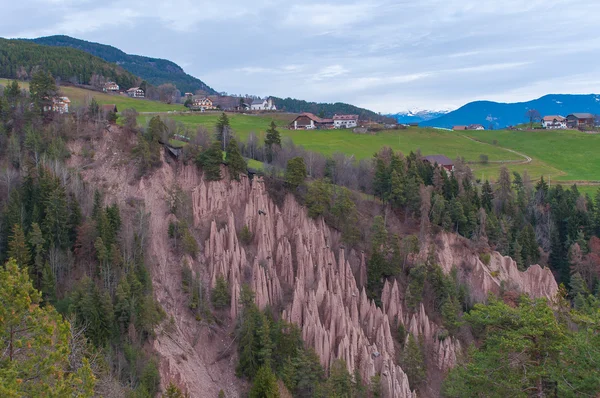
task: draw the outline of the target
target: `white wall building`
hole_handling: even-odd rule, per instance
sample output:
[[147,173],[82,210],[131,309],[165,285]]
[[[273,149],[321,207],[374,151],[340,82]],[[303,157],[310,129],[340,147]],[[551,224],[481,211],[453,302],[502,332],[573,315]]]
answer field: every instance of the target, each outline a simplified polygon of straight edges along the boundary
[[250,108],[251,110],[255,110],[259,111],[262,110],[275,111],[276,107],[272,99],[270,97],[266,99],[256,99],[251,103]]
[[357,115],[337,115],[337,114],[333,116],[334,127],[337,128],[352,128],[357,127],[359,116]]
[[567,127],[567,123],[566,118],[559,115],[550,115],[552,116],[547,116],[543,117],[542,122],[542,126],[546,129],[566,129]]

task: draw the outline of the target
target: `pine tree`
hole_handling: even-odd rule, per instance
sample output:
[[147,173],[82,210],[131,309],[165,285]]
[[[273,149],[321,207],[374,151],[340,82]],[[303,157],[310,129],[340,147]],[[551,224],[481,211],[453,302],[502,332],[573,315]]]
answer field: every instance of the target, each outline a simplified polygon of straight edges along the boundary
[[10,260],[4,267],[0,267],[0,331],[0,349],[2,353],[0,364],[0,396],[7,397],[65,397],[69,396],[92,397],[95,380],[86,358],[83,358],[83,365],[78,369],[71,369],[69,361],[69,326],[51,305],[40,306],[42,296],[33,287],[26,272],[20,269],[14,260]]
[[281,142],[280,133],[277,131],[275,121],[271,121],[270,128],[266,132],[265,141],[265,145],[267,152],[267,160],[269,163],[272,162],[273,154],[273,145],[281,146]]
[[230,305],[231,299],[228,283],[222,275],[217,277],[216,284],[211,294],[211,299],[213,304],[215,308],[220,309],[225,308]]
[[409,334],[408,340],[401,355],[400,363],[409,380],[409,382],[412,388],[419,388],[421,384],[425,381],[427,375],[426,373],[425,360],[421,344],[412,334]]
[[52,100],[58,93],[55,81],[50,72],[40,71],[33,75],[29,85],[29,89],[34,105],[41,111],[52,105]]
[[230,122],[227,115],[224,111],[217,121],[215,126],[216,128],[216,140],[221,143],[221,148],[225,148],[227,144],[226,140],[229,133],[230,126]]
[[391,175],[383,159],[377,153],[375,156],[375,173],[373,183],[373,188],[375,196],[379,197],[383,202],[387,201],[389,196],[391,181]]
[[225,160],[229,168],[230,175],[232,179],[239,181],[239,177],[241,173],[245,173],[247,170],[247,164],[240,151],[236,140],[232,138],[227,144],[226,155]]
[[223,155],[220,142],[216,141],[217,142],[213,142],[209,148],[201,153],[196,160],[197,165],[203,168],[205,178],[210,181],[217,181],[222,179],[220,168],[223,160]]
[[249,393],[249,398],[277,398],[280,396],[278,387],[277,382],[277,378],[269,366],[262,366],[258,371],[255,378],[252,386]]
[[32,270],[34,287],[39,288],[40,286],[40,278],[44,266],[43,259],[44,247],[45,241],[42,233],[38,223],[32,223],[31,228],[29,235],[29,245],[33,248],[34,256],[34,266]]
[[31,259],[30,251],[26,242],[24,233],[22,227],[18,224],[14,224],[12,231],[12,235],[9,242],[9,249],[8,254],[9,258],[13,258],[16,262],[19,267],[25,268],[29,266]]
[[285,179],[286,183],[290,188],[295,189],[302,184],[307,176],[307,172],[305,163],[303,157],[294,157],[287,162],[287,166],[285,172]]
[[168,386],[165,392],[166,393],[163,393],[161,397],[164,398],[185,398],[184,394],[181,391],[175,384],[171,381]]
[[488,213],[491,212],[494,197],[492,188],[488,180],[486,180],[483,185],[482,187],[481,200],[481,204],[482,206]]

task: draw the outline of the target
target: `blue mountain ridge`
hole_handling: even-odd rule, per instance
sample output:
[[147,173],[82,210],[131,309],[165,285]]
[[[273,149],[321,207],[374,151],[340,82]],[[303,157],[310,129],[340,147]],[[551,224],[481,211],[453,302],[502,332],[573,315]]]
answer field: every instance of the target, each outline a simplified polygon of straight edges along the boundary
[[584,113],[600,114],[600,95],[594,94],[550,94],[531,101],[514,103],[501,103],[489,101],[477,101],[471,102],[455,110],[437,118],[421,122],[419,125],[446,128],[451,128],[456,125],[482,124],[487,129],[491,127],[496,129],[528,122],[526,115],[528,110],[533,109],[538,110],[542,117],[546,115],[559,115],[566,116],[572,113]]
[[419,123],[441,117],[448,112],[446,111],[421,111],[415,112],[409,111],[407,112],[401,112],[393,114],[385,115],[396,120],[399,124]]

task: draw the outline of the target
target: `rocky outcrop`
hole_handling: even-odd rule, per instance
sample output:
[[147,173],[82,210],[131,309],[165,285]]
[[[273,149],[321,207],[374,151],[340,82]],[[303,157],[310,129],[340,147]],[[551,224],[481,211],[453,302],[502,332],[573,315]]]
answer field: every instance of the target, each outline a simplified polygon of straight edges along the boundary
[[468,247],[468,242],[463,238],[454,234],[442,233],[436,237],[435,244],[438,261],[446,273],[450,272],[453,267],[457,267],[461,274],[461,278],[469,287],[471,299],[477,302],[485,301],[489,293],[499,294],[503,281],[506,289],[515,289],[520,293],[524,293],[534,298],[544,297],[550,299],[554,297],[559,289],[554,277],[549,269],[534,265],[530,267],[524,272],[519,271],[515,262],[509,257],[503,256],[497,252],[491,252],[489,264],[484,264],[479,257],[478,253]]

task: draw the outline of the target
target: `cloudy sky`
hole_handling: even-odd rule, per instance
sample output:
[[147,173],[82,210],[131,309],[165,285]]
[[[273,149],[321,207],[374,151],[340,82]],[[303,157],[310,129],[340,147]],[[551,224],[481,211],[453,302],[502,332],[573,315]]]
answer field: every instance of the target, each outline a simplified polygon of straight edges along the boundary
[[600,93],[600,1],[591,0],[370,0],[317,2],[310,0],[238,0],[230,1],[178,0],[172,1],[150,0],[33,0],[7,1],[3,2],[0,37],[33,37],[62,34],[115,46],[129,53],[169,59],[219,91],[240,94],[287,96],[315,101],[351,103],[385,113],[417,108],[428,109],[456,108],[471,100],[484,99],[509,102],[532,99],[548,93]]

